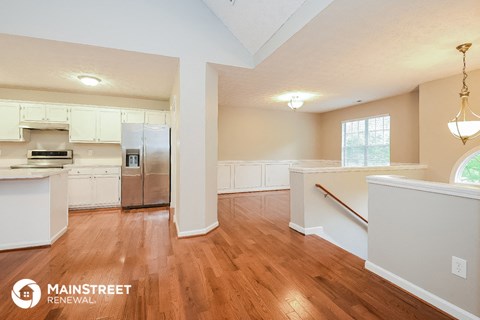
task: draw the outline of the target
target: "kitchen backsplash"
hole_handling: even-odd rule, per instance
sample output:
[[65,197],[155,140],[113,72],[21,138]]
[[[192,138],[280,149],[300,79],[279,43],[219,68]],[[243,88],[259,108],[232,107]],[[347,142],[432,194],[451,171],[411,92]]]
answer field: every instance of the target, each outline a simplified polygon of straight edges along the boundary
[[26,162],[26,158],[27,150],[34,149],[50,149],[55,150],[68,149],[72,149],[74,154],[74,164],[83,165],[121,165],[121,146],[118,144],[89,144],[69,143],[68,135],[68,131],[31,130],[30,140],[27,142],[0,142],[0,166],[3,167]]

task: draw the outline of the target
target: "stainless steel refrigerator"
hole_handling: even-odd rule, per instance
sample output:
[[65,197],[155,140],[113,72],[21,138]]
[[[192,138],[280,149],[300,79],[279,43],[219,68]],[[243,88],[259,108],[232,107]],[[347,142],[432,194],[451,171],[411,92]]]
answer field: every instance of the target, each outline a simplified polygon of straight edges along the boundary
[[129,208],[169,205],[170,201],[170,128],[166,126],[141,124],[122,124],[122,156],[123,160],[122,167],[122,207]]

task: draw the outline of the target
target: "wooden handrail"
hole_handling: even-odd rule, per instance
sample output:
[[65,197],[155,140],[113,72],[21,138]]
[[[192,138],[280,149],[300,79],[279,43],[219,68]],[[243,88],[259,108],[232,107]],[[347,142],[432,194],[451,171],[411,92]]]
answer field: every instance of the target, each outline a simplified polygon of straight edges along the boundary
[[325,192],[325,197],[330,196],[340,204],[356,216],[368,224],[368,221],[362,216],[350,207],[337,197],[333,194],[327,189],[321,185],[320,184],[316,184],[316,188],[317,187]]

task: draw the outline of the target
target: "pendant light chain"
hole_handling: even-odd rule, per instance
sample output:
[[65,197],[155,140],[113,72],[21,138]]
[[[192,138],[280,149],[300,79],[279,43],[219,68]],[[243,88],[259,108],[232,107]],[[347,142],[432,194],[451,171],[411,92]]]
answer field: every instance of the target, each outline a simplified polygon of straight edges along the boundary
[[463,56],[463,86],[461,91],[461,95],[463,94],[467,94],[469,93],[467,83],[466,85],[466,80],[468,76],[466,72],[466,51],[462,50]]

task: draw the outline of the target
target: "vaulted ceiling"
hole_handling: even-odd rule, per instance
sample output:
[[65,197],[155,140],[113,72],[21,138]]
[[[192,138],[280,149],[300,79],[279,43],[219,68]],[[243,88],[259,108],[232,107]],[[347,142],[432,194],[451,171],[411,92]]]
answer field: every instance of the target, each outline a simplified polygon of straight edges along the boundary
[[258,0],[254,1],[242,0],[203,0],[203,1],[248,50],[251,54],[255,54],[282,26],[306,0]]
[[467,70],[480,69],[480,0],[420,0],[412,1],[394,0],[390,1],[378,0],[334,0],[331,4],[310,21],[267,58],[252,70],[225,66],[220,66],[219,99],[220,106],[235,107],[256,107],[289,110],[285,102],[278,101],[278,96],[288,91],[301,91],[316,94],[315,98],[307,102],[299,111],[322,112],[356,104],[359,99],[362,103],[412,91],[421,83],[460,73],[462,64],[461,56],[455,48],[459,44],[466,42],[474,43],[467,55]]

